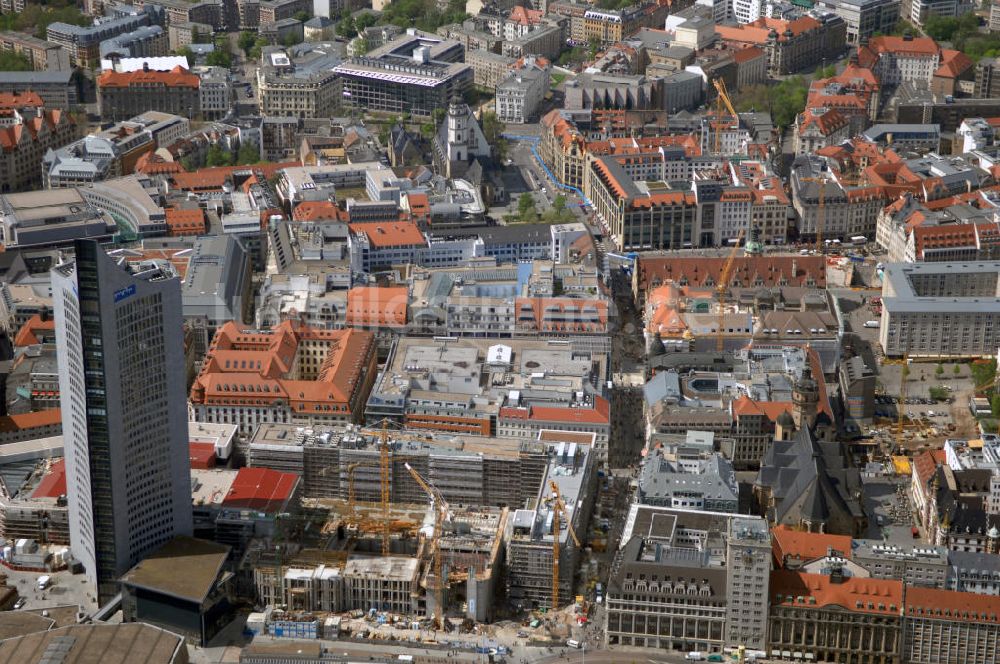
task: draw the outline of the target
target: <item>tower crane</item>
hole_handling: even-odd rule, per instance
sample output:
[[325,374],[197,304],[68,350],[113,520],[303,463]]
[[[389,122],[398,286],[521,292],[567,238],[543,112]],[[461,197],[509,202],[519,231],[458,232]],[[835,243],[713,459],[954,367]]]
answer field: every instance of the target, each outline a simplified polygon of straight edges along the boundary
[[[383,524],[382,537],[382,556],[390,556],[390,503],[391,493],[390,452],[388,427],[389,421],[386,417],[381,420],[381,426],[377,431],[379,436],[379,452],[381,507]],[[377,430],[365,427],[362,431],[373,432]],[[397,454],[395,459],[402,459]]]
[[[552,589],[552,610],[557,610],[559,606],[560,556],[560,548],[559,537],[561,529],[561,520],[566,508],[565,504],[562,500],[558,486],[554,480],[550,480],[550,487],[552,491],[553,531],[553,547],[552,552],[553,556]],[[568,530],[577,548],[583,548],[572,526],[568,513],[566,521]]]
[[897,424],[897,436],[901,436],[904,430],[905,406],[907,390],[907,382],[910,369],[909,370],[910,361],[908,355],[904,353],[901,372],[899,403],[897,405],[897,413],[898,417]]
[[450,509],[441,492],[426,481],[419,474],[409,463],[405,463],[405,468],[430,499],[432,508],[434,512],[434,526],[432,544],[432,557],[435,600],[437,611],[435,618],[439,629],[444,630],[445,620],[444,593],[440,540],[443,532],[443,525],[446,520],[450,520]]
[[721,128],[722,124],[723,106],[731,114],[734,119],[738,121],[739,116],[734,107],[728,94],[727,88],[722,78],[717,78],[712,81],[717,93],[717,105],[716,122],[714,138],[714,150],[715,154],[720,154],[721,142]]
[[723,267],[719,282],[716,287],[719,300],[716,333],[716,351],[721,353],[724,349],[724,338],[723,329],[725,321],[725,303],[729,282],[731,278],[736,257],[746,231],[741,229]]

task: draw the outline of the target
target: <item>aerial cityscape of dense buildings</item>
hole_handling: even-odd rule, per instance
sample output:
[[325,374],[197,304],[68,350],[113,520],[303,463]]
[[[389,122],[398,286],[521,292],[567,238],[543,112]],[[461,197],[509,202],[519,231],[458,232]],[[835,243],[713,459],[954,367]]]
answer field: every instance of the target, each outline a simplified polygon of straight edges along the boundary
[[1000,1],[952,0],[372,0],[0,1],[0,661],[284,664],[347,662],[681,662],[887,664],[996,664],[1000,648]]

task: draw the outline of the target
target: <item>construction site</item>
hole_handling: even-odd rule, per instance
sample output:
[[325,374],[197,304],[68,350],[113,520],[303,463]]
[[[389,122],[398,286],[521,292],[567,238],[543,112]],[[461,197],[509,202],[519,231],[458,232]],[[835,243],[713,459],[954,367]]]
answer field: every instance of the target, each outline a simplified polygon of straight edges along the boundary
[[562,608],[572,603],[574,574],[579,562],[595,492],[596,475],[589,445],[575,432],[544,431],[537,441],[479,437],[441,436],[397,430],[384,425],[368,429],[348,426],[319,432],[278,425],[262,426],[247,449],[249,463],[300,471],[307,480],[299,512],[283,515],[275,536],[253,542],[242,565],[252,577],[253,590],[267,616],[296,617],[319,624],[336,615],[342,628],[357,620],[373,626],[388,624],[408,629],[450,632],[497,620],[499,611]]

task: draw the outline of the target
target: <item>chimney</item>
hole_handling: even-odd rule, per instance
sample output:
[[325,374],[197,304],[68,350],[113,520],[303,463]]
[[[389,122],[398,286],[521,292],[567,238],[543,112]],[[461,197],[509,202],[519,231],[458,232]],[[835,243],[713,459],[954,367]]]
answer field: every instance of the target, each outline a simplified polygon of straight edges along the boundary
[[144,61],[143,64],[143,71],[145,72],[149,72],[149,65],[148,61]]

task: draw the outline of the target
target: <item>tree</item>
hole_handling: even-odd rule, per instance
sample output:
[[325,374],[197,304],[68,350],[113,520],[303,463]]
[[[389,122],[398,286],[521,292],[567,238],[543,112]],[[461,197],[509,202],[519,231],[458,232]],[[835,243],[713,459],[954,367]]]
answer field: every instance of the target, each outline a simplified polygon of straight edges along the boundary
[[935,371],[935,375],[939,377],[943,375],[944,373],[944,369],[943,367],[940,363],[936,365]]
[[255,41],[253,46],[250,51],[249,58],[253,60],[259,60],[261,56],[262,49],[269,45],[267,40],[262,37],[258,37]]
[[357,30],[352,17],[349,15],[337,23],[336,30],[337,35],[345,39],[351,39],[357,35]]
[[231,157],[230,153],[224,150],[217,144],[213,144],[208,150],[206,158],[206,165],[209,167],[226,166],[231,164]]
[[238,43],[239,49],[242,49],[245,55],[249,55],[257,40],[257,33],[249,31],[244,31],[239,34]]
[[248,141],[241,142],[236,158],[237,163],[241,165],[248,165],[257,163],[261,160],[259,151],[256,145]]
[[283,45],[287,47],[291,47],[297,45],[295,44],[301,43],[296,34],[292,33],[288,33],[283,41]]
[[208,54],[205,61],[207,65],[228,68],[232,66],[232,55],[226,50],[220,49],[217,45],[216,49]]
[[420,132],[423,137],[428,140],[432,139],[435,133],[436,129],[434,123],[424,123],[420,125]]
[[308,12],[303,10],[295,13],[292,17],[303,23],[307,21],[311,18],[311,14]]
[[818,67],[814,74],[814,79],[824,79],[832,77],[836,75],[836,65],[829,65],[825,67]]
[[990,405],[991,403],[991,412],[994,418],[1000,418],[1000,393],[994,393],[991,398]]
[[487,141],[494,149],[498,158],[502,160],[506,158],[508,145],[506,139],[502,138],[506,127],[498,118],[495,112],[491,111],[483,111],[481,118],[481,126],[485,137]]
[[438,108],[433,109],[432,114],[432,120],[435,126],[439,126],[444,121],[447,111],[443,108]]
[[948,400],[949,396],[949,392],[945,388],[938,386],[934,386],[929,388],[929,395],[932,400],[937,401],[944,401]]
[[189,66],[189,68],[194,66],[195,62],[195,56],[193,52],[189,46],[182,46],[176,50],[176,55],[182,56],[186,58]]
[[566,199],[564,195],[558,194],[553,201],[552,206],[555,211],[560,214],[566,210]]
[[521,194],[518,201],[518,208],[519,216],[522,221],[533,221],[538,217],[535,208],[535,204],[533,196],[530,193],[526,192]]
[[953,367],[953,373],[956,377],[961,375],[961,366],[958,364],[954,364]]
[[31,71],[32,67],[31,63],[25,55],[11,51],[0,51],[0,71]]

